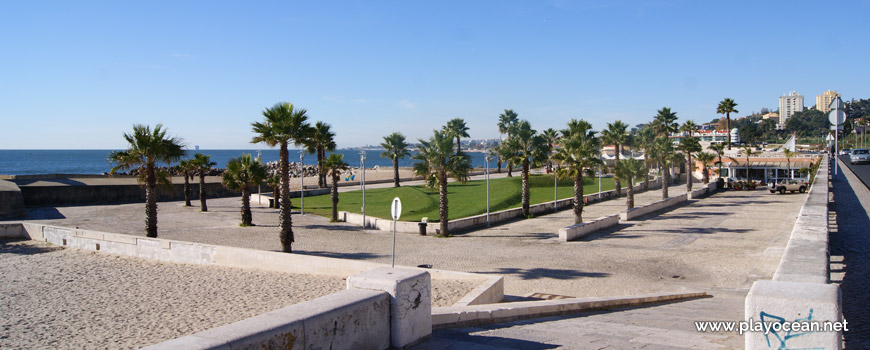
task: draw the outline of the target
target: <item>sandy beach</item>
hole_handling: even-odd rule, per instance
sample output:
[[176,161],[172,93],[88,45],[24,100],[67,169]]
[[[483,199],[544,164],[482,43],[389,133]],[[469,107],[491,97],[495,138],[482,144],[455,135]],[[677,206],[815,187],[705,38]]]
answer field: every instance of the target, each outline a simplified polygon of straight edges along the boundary
[[[0,240],[0,273],[3,277],[0,292],[0,349],[38,348],[85,349],[134,349],[237,321],[345,289],[345,279],[340,277],[283,273],[222,267],[164,263],[154,261],[58,247],[33,241]],[[433,306],[447,306],[453,304],[475,286],[469,281],[433,280]]]

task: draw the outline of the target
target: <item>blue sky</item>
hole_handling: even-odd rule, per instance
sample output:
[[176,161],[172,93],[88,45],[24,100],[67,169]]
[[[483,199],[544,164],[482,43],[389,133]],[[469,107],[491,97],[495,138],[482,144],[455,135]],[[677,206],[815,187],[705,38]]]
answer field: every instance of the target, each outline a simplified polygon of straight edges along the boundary
[[663,106],[671,107],[682,121],[707,122],[717,117],[715,107],[725,97],[736,99],[741,116],[765,107],[776,110],[779,96],[792,90],[804,94],[807,107],[814,105],[816,95],[833,88],[847,98],[870,98],[870,48],[866,43],[870,29],[864,24],[870,5],[867,1],[374,1],[225,2],[213,1],[116,1],[96,2],[4,1],[0,5],[0,149],[96,149],[125,147],[122,135],[135,123],[164,124],[171,133],[205,149],[267,148],[250,144],[250,123],[261,119],[261,110],[283,100],[307,109],[311,118],[332,124],[340,148],[380,143],[382,136],[398,130],[413,140],[430,136],[431,130],[458,116],[467,120],[472,138],[497,138],[497,115],[509,107],[538,129],[562,128],[570,118],[584,118],[600,129],[617,118],[633,125],[647,121]]

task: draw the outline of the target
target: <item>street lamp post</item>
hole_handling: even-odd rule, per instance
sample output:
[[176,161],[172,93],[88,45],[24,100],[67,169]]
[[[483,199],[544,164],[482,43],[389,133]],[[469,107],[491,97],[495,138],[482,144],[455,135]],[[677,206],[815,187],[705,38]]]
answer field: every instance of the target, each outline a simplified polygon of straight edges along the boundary
[[489,179],[489,163],[492,159],[489,153],[489,151],[487,148],[485,159],[485,167],[486,189],[486,208],[487,212],[486,213],[487,227],[491,226],[490,225],[490,216],[489,218],[490,210],[490,202]]
[[300,158],[300,171],[301,181],[300,194],[301,198],[300,202],[301,210],[301,215],[304,215],[304,175],[305,177],[304,170],[304,166],[303,162],[304,158],[304,151],[300,150],[299,154]]
[[555,163],[551,168],[554,178],[554,213],[558,211],[557,207],[558,207],[557,203],[558,199],[557,192],[557,176],[555,168]]
[[363,227],[366,228],[366,223],[365,214],[366,216],[365,207],[365,163],[366,155],[364,150],[360,150],[361,168],[360,166],[361,172],[361,176],[362,198],[362,205],[361,209],[363,220]]
[[[261,189],[261,185],[262,184],[258,183],[258,204],[262,204],[261,199],[262,194]],[[258,161],[262,162],[261,157],[261,152],[262,151],[258,150],[258,154],[257,159]]]

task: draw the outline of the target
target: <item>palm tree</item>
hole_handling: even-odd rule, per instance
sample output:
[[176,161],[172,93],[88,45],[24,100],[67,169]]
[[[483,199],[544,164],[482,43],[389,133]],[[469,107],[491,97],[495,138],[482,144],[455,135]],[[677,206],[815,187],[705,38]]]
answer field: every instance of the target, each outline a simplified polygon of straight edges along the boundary
[[[310,129],[310,132],[304,143],[305,143],[307,149],[307,153],[312,153],[316,154],[317,158],[318,169],[322,169],[325,157],[325,153],[334,151],[336,147],[336,144],[334,140],[335,133],[331,131],[331,125],[321,121],[318,121],[313,128]],[[318,172],[318,188],[326,188],[326,174],[322,172]]]
[[276,174],[273,176],[271,176],[266,179],[267,184],[272,188],[272,193],[274,200],[274,208],[279,210],[280,206],[280,187],[281,179],[280,174]]
[[636,144],[645,154],[643,164],[646,171],[644,175],[644,191],[649,190],[649,175],[650,165],[654,160],[650,155],[655,145],[656,135],[653,128],[649,126],[646,126],[639,131],[635,140]]
[[795,156],[797,154],[796,153],[788,149],[783,149],[783,152],[787,159],[787,173],[790,180],[792,178],[790,170],[790,158]]
[[512,177],[512,166],[510,166],[515,159],[517,154],[515,145],[513,143],[513,138],[508,138],[499,144],[499,146],[495,149],[498,155],[498,159],[505,161],[508,165],[507,169],[508,173],[507,177]]
[[[499,115],[498,127],[500,134],[507,134],[507,138],[510,139],[514,125],[518,122],[518,114],[511,109],[505,109],[503,113]],[[503,158],[498,156],[497,161],[498,173],[501,173],[501,166]],[[511,177],[512,167],[512,163],[508,161],[508,176]]]
[[[545,141],[547,145],[548,153],[549,155],[555,148],[555,144],[559,141],[560,135],[559,131],[552,128],[549,128],[541,132],[541,134]],[[548,159],[547,166],[547,171],[552,171],[553,167],[552,166],[552,159]]]
[[[621,121],[618,120],[612,123],[608,123],[606,129],[602,130],[601,137],[602,142],[608,144],[613,144],[615,148],[615,163],[619,162],[622,151],[622,148],[629,139],[629,135],[627,132],[628,125]],[[621,184],[618,178],[616,179],[615,184],[617,196],[621,196]]]
[[692,191],[692,173],[695,165],[692,162],[692,154],[702,151],[703,148],[697,138],[692,135],[693,132],[697,130],[697,125],[692,120],[688,120],[680,127],[680,131],[685,134],[679,144],[679,149],[682,151],[686,158],[685,170],[687,179],[686,187],[687,193]]
[[709,183],[709,177],[710,179],[708,165],[715,159],[715,155],[711,153],[707,152],[698,152],[696,155],[697,160],[702,163],[703,184]]
[[724,154],[725,146],[724,144],[720,143],[714,143],[709,146],[710,149],[715,152],[718,158],[717,162],[716,163],[718,166],[718,175],[720,179],[722,176],[722,155]]
[[242,196],[241,219],[240,226],[253,226],[250,202],[251,193],[250,188],[261,183],[267,178],[268,174],[266,169],[258,158],[252,158],[250,154],[243,154],[242,156],[230,159],[227,165],[227,169],[222,175],[222,184],[230,190],[241,191]]
[[615,166],[614,174],[616,178],[626,181],[627,185],[627,191],[626,208],[630,209],[634,207],[634,179],[644,175],[646,170],[641,161],[631,158],[623,159],[617,162]]
[[177,168],[178,171],[181,172],[184,178],[184,184],[183,191],[184,189],[185,206],[188,207],[192,206],[191,203],[191,196],[190,181],[193,177],[193,173],[195,172],[195,168],[191,160],[181,160]]
[[428,187],[433,188],[437,185],[439,189],[439,209],[440,237],[446,237],[450,235],[448,229],[448,212],[447,181],[449,176],[465,183],[468,178],[468,172],[471,168],[470,160],[463,152],[453,153],[453,140],[452,135],[433,129],[433,136],[428,140],[419,140],[420,144],[419,151],[413,158],[420,161],[414,164],[415,173],[426,178]]
[[747,182],[751,181],[751,179],[749,175],[750,167],[750,157],[757,154],[758,153],[754,151],[751,146],[745,146],[741,149],[741,153],[745,154],[746,160],[746,174]]
[[601,165],[599,141],[595,132],[588,121],[572,119],[568,124],[568,128],[562,131],[562,146],[553,157],[554,161],[561,165],[555,173],[561,178],[572,178],[574,185],[573,210],[575,217],[575,223],[582,223],[583,199],[583,177],[584,171],[588,171],[592,168]]
[[649,154],[651,158],[655,159],[659,166],[660,176],[662,180],[662,199],[666,199],[669,197],[668,192],[668,188],[671,183],[670,174],[670,166],[675,154],[673,144],[667,137],[660,137],[655,139],[655,142]]
[[731,151],[731,124],[730,113],[740,113],[736,108],[737,104],[732,98],[726,98],[720,102],[717,108],[717,114],[726,114],[727,142],[727,149]]
[[659,137],[667,138],[671,133],[675,133],[679,130],[679,126],[676,121],[678,118],[676,112],[672,112],[670,108],[664,106],[661,110],[657,111],[657,115],[654,117],[654,121],[650,124],[656,132]]
[[332,216],[331,221],[334,222],[338,221],[338,214],[337,207],[339,202],[338,189],[338,184],[341,173],[349,169],[349,165],[343,161],[343,155],[341,154],[332,153],[324,162],[322,172],[329,175],[331,177],[332,185],[331,190],[332,212]]
[[138,182],[145,182],[145,194],[146,200],[145,211],[146,237],[157,237],[157,197],[156,186],[157,182],[167,185],[171,185],[168,172],[157,169],[156,163],[160,162],[168,164],[178,160],[184,155],[183,140],[179,138],[166,136],[166,131],[161,124],[157,124],[153,130],[148,126],[137,124],[133,125],[133,133],[123,135],[129,146],[126,150],[111,153],[107,159],[116,165],[111,169],[112,175],[119,170],[128,170],[132,168],[138,168]]
[[394,187],[399,187],[399,170],[398,161],[410,155],[410,153],[407,149],[408,145],[405,136],[397,131],[387,136],[383,137],[384,141],[381,145],[385,150],[380,156],[391,159],[393,163],[394,173]]
[[538,166],[542,160],[546,159],[548,154],[546,141],[532,129],[530,123],[525,120],[520,120],[515,127],[514,134],[510,139],[517,156],[515,160],[521,164],[522,168],[522,192],[521,196],[522,210],[522,214],[527,217],[530,215],[529,171],[531,166]]
[[205,177],[208,173],[217,163],[210,161],[210,155],[205,155],[200,153],[196,153],[191,161],[199,177],[199,189],[201,208],[202,213],[208,211],[206,200],[207,198],[205,187]]
[[263,142],[272,147],[278,145],[280,149],[279,171],[281,179],[280,188],[280,196],[282,200],[279,217],[281,229],[280,236],[283,252],[292,252],[292,244],[295,240],[292,229],[291,204],[289,197],[289,159],[288,144],[292,142],[299,144],[303,143],[310,127],[307,122],[306,109],[296,108],[291,104],[286,102],[276,104],[262,113],[265,118],[262,122],[252,122],[252,128],[255,135],[250,143],[258,143]]
[[468,133],[469,128],[468,128],[464,119],[460,118],[454,118],[447,122],[447,123],[442,130],[456,138],[456,151],[458,154],[461,150],[460,137],[470,137]]

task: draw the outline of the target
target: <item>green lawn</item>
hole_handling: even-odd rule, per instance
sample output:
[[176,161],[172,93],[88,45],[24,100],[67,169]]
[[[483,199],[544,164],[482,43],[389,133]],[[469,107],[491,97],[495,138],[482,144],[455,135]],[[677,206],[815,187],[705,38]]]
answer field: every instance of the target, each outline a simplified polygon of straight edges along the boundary
[[[390,204],[394,197],[399,197],[403,203],[401,221],[418,221],[423,217],[428,217],[430,222],[438,222],[438,191],[428,189],[422,186],[405,186],[397,188],[366,189],[366,215],[382,218],[390,218]],[[449,220],[486,213],[486,184],[485,180],[469,181],[464,185],[457,183],[448,183]],[[521,177],[490,179],[490,211],[496,211],[519,207],[521,203]],[[553,201],[553,175],[531,175],[530,180],[531,205]],[[329,194],[316,196],[305,197],[305,211],[327,217],[331,216],[331,199]],[[338,210],[359,214],[362,205],[361,190],[339,193]],[[559,181],[558,199],[573,197],[573,182],[566,179]],[[598,178],[584,177],[584,194],[598,193]],[[615,188],[612,178],[602,178],[602,192]],[[298,209],[300,202],[298,198],[293,198],[293,208]]]

